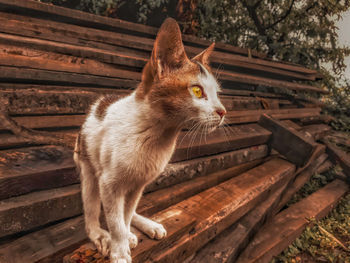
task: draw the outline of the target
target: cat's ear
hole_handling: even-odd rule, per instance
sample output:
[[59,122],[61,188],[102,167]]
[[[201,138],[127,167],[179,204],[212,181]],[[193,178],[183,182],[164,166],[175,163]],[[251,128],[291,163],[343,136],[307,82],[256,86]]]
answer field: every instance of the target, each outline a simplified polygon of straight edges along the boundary
[[171,18],[167,18],[162,25],[157,35],[151,57],[150,64],[156,74],[159,78],[174,70],[181,68],[184,64],[188,62],[189,60],[187,56],[182,42],[182,38],[180,29],[176,21]]
[[210,46],[199,54],[195,56],[192,60],[194,60],[198,61],[204,65],[209,65],[209,58],[214,49],[215,45],[215,43],[212,43]]

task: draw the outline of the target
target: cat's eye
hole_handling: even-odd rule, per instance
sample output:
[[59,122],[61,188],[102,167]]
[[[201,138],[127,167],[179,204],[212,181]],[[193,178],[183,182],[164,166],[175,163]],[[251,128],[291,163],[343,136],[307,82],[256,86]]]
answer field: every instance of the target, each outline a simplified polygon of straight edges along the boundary
[[202,98],[204,94],[203,95],[203,91],[201,87],[196,85],[197,86],[194,86],[192,87],[192,91],[197,98]]

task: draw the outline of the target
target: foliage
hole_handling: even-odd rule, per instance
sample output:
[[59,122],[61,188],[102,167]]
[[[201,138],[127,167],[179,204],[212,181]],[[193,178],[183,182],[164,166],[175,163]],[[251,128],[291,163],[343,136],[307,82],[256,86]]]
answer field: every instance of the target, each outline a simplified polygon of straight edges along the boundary
[[[350,194],[347,194],[339,203],[335,209],[325,218],[317,222],[312,226],[307,227],[299,238],[297,239],[286,249],[278,256],[273,259],[271,263],[284,262],[291,262],[295,263],[300,262],[350,262]],[[340,169],[339,167],[336,167],[322,174],[315,174],[308,183],[303,186],[292,198],[286,206],[290,206],[311,194],[327,184],[335,178]],[[348,250],[347,252],[333,237],[339,240]],[[322,228],[328,232],[323,231],[319,228]]]
[[[306,228],[306,229],[298,239],[278,256],[270,263],[285,262],[337,262],[341,263],[350,262],[350,194],[347,194],[339,203],[337,207],[325,218],[319,221],[314,225]],[[335,240],[335,238],[340,241],[341,244]],[[327,231],[327,232],[321,230],[323,229]],[[306,258],[308,260],[302,260]]]

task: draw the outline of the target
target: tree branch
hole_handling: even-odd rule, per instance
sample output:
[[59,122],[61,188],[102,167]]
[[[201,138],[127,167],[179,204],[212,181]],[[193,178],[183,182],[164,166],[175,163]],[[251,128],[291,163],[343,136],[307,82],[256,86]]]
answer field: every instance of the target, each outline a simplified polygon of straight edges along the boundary
[[292,2],[290,6],[283,16],[282,16],[277,20],[273,23],[265,27],[265,29],[269,29],[269,28],[273,27],[287,18],[290,14],[292,10],[295,0],[292,0]]
[[29,143],[34,144],[49,144],[63,146],[73,149],[74,148],[75,140],[74,136],[64,135],[54,135],[50,133],[42,131],[37,131],[30,129],[28,129],[20,125],[9,116],[8,111],[9,102],[7,98],[3,97],[0,97],[0,120],[6,128],[13,132],[16,136],[24,138],[29,140]]

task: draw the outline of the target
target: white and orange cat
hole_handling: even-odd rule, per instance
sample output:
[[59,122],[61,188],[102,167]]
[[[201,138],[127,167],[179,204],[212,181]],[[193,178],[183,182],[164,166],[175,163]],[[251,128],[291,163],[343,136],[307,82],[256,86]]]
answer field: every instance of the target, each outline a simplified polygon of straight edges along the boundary
[[[74,155],[74,159],[80,171],[86,230],[89,237],[103,255],[109,255],[112,263],[131,263],[130,248],[134,248],[137,244],[137,237],[129,230],[132,225],[152,238],[161,239],[165,237],[167,233],[162,225],[138,214],[135,211],[145,186],[153,180],[163,171],[174,151],[178,134],[189,122],[194,125],[206,127],[206,132],[212,131],[223,122],[226,111],[217,95],[219,86],[209,67],[208,57],[214,48],[213,44],[191,60],[186,56],[179,27],[174,19],[168,18],[161,27],[158,33],[150,59],[144,68],[142,74],[142,80],[137,89],[128,96],[119,100],[109,96],[99,99],[92,107],[78,137]],[[99,220],[102,203],[109,231],[102,230]]]

